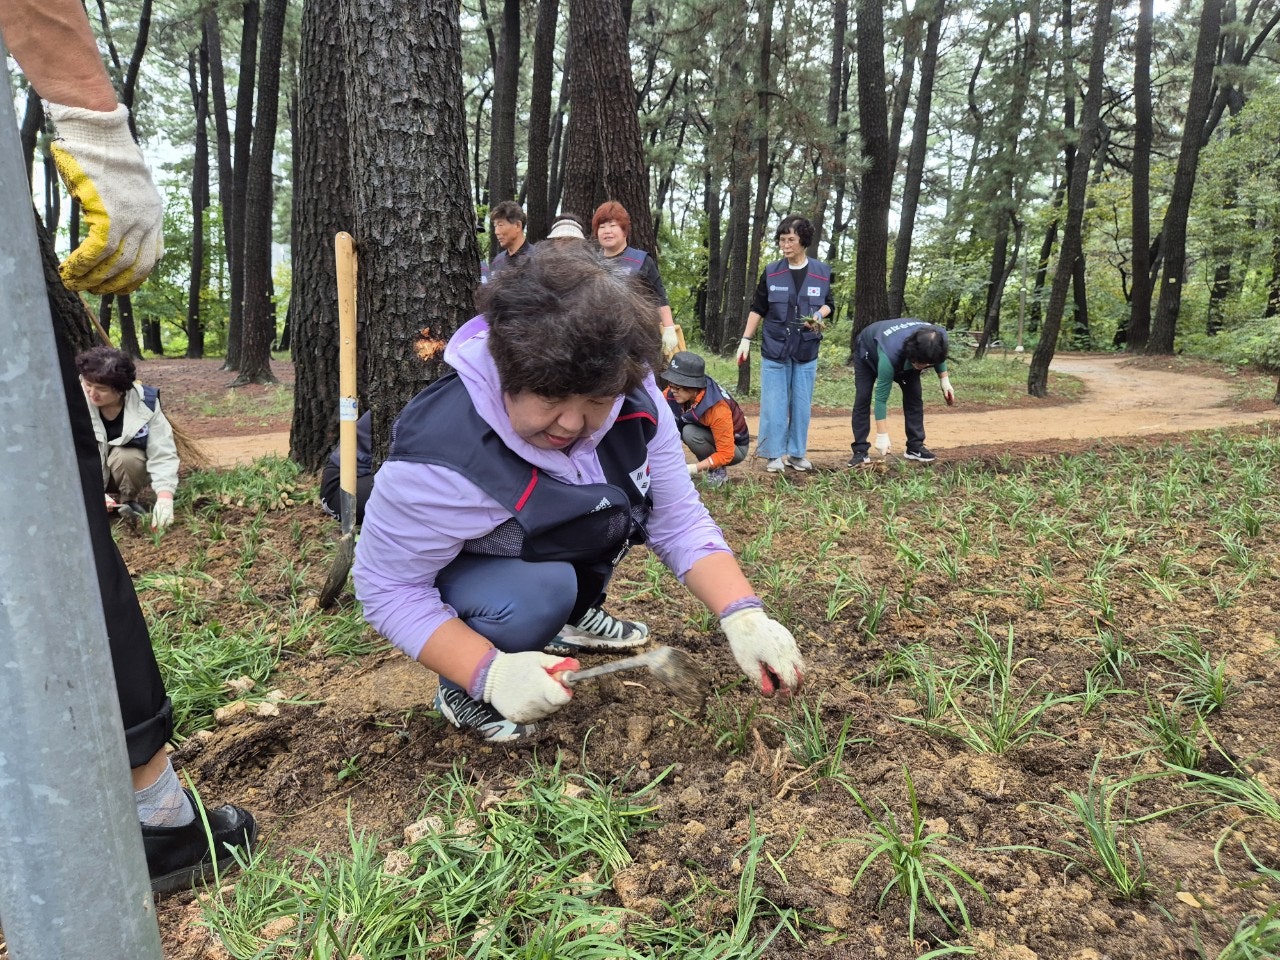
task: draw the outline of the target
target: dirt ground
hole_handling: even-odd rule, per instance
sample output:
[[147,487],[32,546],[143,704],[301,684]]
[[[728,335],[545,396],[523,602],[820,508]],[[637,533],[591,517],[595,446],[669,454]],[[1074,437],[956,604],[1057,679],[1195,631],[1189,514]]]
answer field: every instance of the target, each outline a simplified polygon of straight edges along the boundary
[[[734,889],[751,810],[756,830],[798,840],[779,870],[760,871],[766,894],[776,905],[805,911],[812,947],[802,951],[785,936],[775,941],[767,957],[909,958],[951,936],[937,921],[922,915],[915,948],[908,944],[902,914],[875,909],[880,885],[851,883],[865,849],[836,840],[866,826],[843,789],[813,782],[790,759],[776,725],[760,720],[743,752],[729,756],[706,729],[680,722],[660,691],[633,680],[609,679],[580,690],[573,705],[530,740],[509,748],[482,744],[442,723],[431,711],[434,677],[389,649],[359,659],[294,658],[284,666],[281,685],[296,704],[274,717],[242,719],[179,746],[174,758],[208,796],[242,803],[257,814],[273,851],[345,849],[350,824],[377,832],[394,847],[404,826],[422,816],[422,777],[463,761],[477,782],[496,790],[522,777],[532,756],[617,781],[619,791],[636,791],[669,768],[661,810],[662,830],[647,834],[613,889],[619,904],[640,912],[660,912],[662,904],[697,895],[687,864],[700,863],[723,889]],[[916,707],[894,689],[871,688],[856,679],[892,647],[923,638],[945,644],[955,625],[907,610],[874,643],[858,632],[855,618],[828,621],[821,613],[829,585],[814,583],[796,596],[790,624],[807,655],[810,688],[826,691],[817,705],[829,727],[852,717],[850,757],[867,796],[900,795],[902,767],[909,762],[931,828],[985,847],[1051,843],[1061,828],[1046,818],[1031,832],[1012,814],[1015,801],[1059,799],[1065,770],[1078,786],[1109,735],[1096,717],[1082,722],[1063,742],[1033,741],[1002,758],[939,747],[938,741],[893,720]],[[1204,929],[1220,942],[1229,919],[1267,906],[1265,893],[1225,885],[1203,844],[1161,826],[1156,843],[1165,884],[1190,882],[1185,900],[1111,901],[1087,877],[995,855],[964,864],[993,897],[990,905],[971,897],[978,955],[996,960],[1100,960],[1124,958],[1194,960],[1194,931]],[[1274,430],[1277,410],[1232,408],[1228,382],[1107,357],[1064,357],[1054,366],[1086,381],[1085,400],[1070,406],[1032,402],[1008,411],[966,409],[959,379],[960,405],[951,411],[929,400],[929,443],[944,456],[940,471],[974,461],[1015,472],[1021,459],[1083,449],[1105,438],[1154,436],[1231,424]],[[230,376],[213,361],[160,361],[142,364],[140,378],[162,387],[163,405],[224,464],[287,450],[287,417],[213,417],[199,413],[194,399],[221,390]],[[1231,654],[1251,681],[1220,725],[1223,737],[1244,749],[1259,740],[1275,745],[1277,660],[1262,653],[1276,638],[1275,576],[1223,615],[1222,630],[1258,646]],[[648,621],[653,634],[694,652],[721,680],[737,673],[721,639],[698,629],[697,603],[677,588],[646,594],[643,550],[634,550],[619,572],[618,614]],[[1097,629],[1097,616],[1069,596],[1052,598],[1034,615],[996,597],[974,596],[936,575],[918,585],[942,609],[1015,617],[1039,660],[1051,668],[1068,638]],[[227,956],[199,924],[199,905],[190,894],[162,900],[159,911],[167,958],[221,960]],[[308,542],[333,543],[337,530],[311,499],[297,508],[268,514],[259,531],[269,552]],[[161,541],[124,535],[121,546],[134,573],[175,568],[201,546],[179,525]],[[216,616],[229,628],[273,605],[294,602],[271,569],[255,570],[253,603],[219,587]],[[820,471],[792,482],[820,482],[848,459],[848,425],[843,412],[815,419],[811,453]],[[893,569],[893,545],[854,537],[845,545],[867,569]],[[1144,635],[1164,625],[1169,614],[1134,603],[1115,627]],[[753,519],[722,501],[716,513],[731,544],[751,539]],[[207,548],[204,572],[216,585],[234,581],[235,549]],[[1261,855],[1280,863],[1280,831],[1252,824],[1241,827]],[[812,549],[800,528],[773,545],[780,556]],[[1044,559],[1032,547],[1008,560],[1009,570],[1033,567]],[[228,530],[248,521],[248,512],[231,505],[224,510]],[[360,758],[360,777],[338,775],[350,758]],[[1209,818],[1214,832],[1232,823],[1230,811]],[[275,363],[277,377],[291,379],[289,364]],[[773,702],[762,707],[762,718],[784,710]],[[240,388],[265,398],[270,387]]]
[[[959,403],[949,409],[926,387],[926,429],[929,448],[952,457],[981,455],[988,451],[1013,450],[1030,454],[1085,447],[1103,438],[1152,436],[1280,420],[1280,409],[1269,403],[1232,404],[1234,384],[1208,365],[1195,365],[1172,359],[1134,358],[1108,354],[1063,354],[1051,365],[1050,394],[1054,372],[1069,374],[1085,382],[1082,400],[1065,406],[1053,398],[1025,398],[1018,406],[1001,410],[966,405],[962,375],[954,378]],[[214,466],[229,466],[267,455],[288,455],[289,415],[212,417],[198,412],[201,401],[225,391],[233,375],[220,369],[222,361],[157,359],[140,364],[139,378],[162,388],[162,404],[201,441]],[[811,423],[809,457],[819,467],[838,468],[848,460],[851,435],[848,410],[818,410]],[[889,419],[894,452],[905,449],[900,410],[891,406]],[[291,362],[277,361],[271,365],[281,384],[292,385],[294,376]],[[275,387],[251,386],[235,389],[245,399],[262,398]],[[754,437],[759,424],[754,405],[746,406]]]

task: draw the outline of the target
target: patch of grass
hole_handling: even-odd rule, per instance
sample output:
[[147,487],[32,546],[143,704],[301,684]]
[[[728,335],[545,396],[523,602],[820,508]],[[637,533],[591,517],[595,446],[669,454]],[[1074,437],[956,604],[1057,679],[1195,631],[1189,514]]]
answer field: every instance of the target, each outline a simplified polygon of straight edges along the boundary
[[187,399],[189,404],[201,417],[230,417],[242,421],[255,423],[293,415],[294,394],[292,385],[266,385],[260,393],[251,394],[235,389],[228,389],[219,394],[206,393],[193,395]]
[[1271,960],[1280,955],[1280,904],[1275,904],[1261,915],[1251,914],[1241,919],[1230,941],[1217,956],[1216,960]]
[[872,830],[854,839],[871,846],[852,882],[855,887],[873,864],[882,861],[887,867],[890,875],[877,904],[882,907],[890,894],[896,892],[906,906],[909,938],[914,940],[915,923],[922,909],[933,910],[953,932],[969,926],[969,916],[960,884],[977,893],[984,901],[988,900],[984,887],[939,850],[958,838],[948,833],[929,829],[920,812],[917,795],[909,769],[903,766],[911,819],[903,825],[893,810],[881,800],[879,813],[850,785],[844,785],[870,822]]

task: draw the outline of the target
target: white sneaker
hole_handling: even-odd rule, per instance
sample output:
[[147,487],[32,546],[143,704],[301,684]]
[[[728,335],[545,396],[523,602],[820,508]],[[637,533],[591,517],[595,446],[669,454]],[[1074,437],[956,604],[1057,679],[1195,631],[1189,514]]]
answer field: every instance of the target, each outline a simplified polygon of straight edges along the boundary
[[460,689],[441,686],[438,690],[433,706],[450,723],[457,728],[474,730],[484,739],[490,742],[506,742],[529,736],[537,730],[535,725],[517,723],[506,718],[488,703],[474,700]]
[[647,624],[617,619],[598,607],[589,607],[576,623],[565,625],[556,637],[543,648],[546,653],[572,655],[584,650],[609,651],[624,651],[644,645],[648,641],[649,632]]
[[803,457],[798,458],[789,456],[787,458],[786,465],[800,472],[812,471],[813,467],[812,464],[807,458]]
[[785,471],[785,465],[783,459],[779,457],[780,458],[774,458],[769,460],[766,466],[766,470],[771,473],[777,473]]

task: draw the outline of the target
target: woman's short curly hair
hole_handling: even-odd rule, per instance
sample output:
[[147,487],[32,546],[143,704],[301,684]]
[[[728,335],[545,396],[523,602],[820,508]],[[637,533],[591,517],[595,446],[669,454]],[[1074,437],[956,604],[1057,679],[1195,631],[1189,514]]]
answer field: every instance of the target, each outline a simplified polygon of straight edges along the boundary
[[610,263],[600,252],[584,245],[547,246],[516,269],[503,270],[479,291],[478,304],[491,327],[488,343],[504,393],[516,395],[527,391],[547,398],[616,396],[638,388],[649,374],[659,369],[661,354],[660,319],[641,281]]
[[78,354],[75,359],[76,368],[80,376],[86,381],[107,386],[123,393],[131,389],[136,380],[136,367],[133,359],[122,351],[106,346],[96,346]]

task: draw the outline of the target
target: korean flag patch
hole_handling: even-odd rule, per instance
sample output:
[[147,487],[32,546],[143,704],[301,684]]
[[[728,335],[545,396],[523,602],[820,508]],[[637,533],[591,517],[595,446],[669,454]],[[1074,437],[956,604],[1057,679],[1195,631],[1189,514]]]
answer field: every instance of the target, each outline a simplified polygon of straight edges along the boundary
[[822,296],[820,287],[816,286],[808,286],[807,296],[811,298],[818,298]]
[[631,472],[630,476],[637,489],[642,496],[647,495],[650,488],[651,479],[648,459],[646,458],[645,462],[639,467]]

